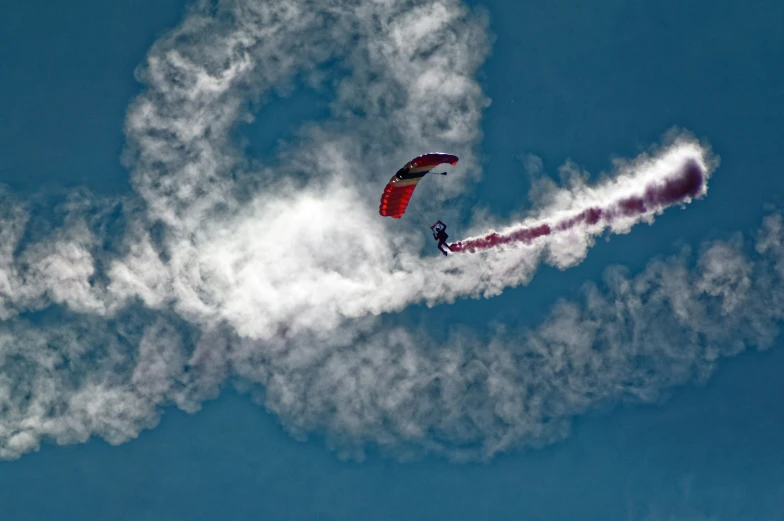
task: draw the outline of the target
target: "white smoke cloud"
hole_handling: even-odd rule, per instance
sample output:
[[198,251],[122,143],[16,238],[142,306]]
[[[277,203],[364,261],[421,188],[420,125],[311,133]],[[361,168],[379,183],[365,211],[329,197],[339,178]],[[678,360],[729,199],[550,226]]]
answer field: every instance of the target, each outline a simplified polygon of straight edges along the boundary
[[740,240],[707,244],[693,266],[688,255],[653,261],[641,274],[630,278],[622,268],[608,268],[602,288],[589,283],[580,301],[559,303],[544,322],[532,330],[500,332],[487,343],[471,334],[456,332],[444,346],[420,333],[414,334],[399,328],[365,333],[325,349],[316,338],[271,360],[272,374],[254,375],[266,387],[266,405],[279,414],[295,432],[326,428],[334,444],[352,453],[367,442],[407,449],[420,448],[440,452],[452,458],[471,457],[486,458],[517,445],[547,443],[566,435],[570,418],[600,405],[625,401],[657,401],[667,389],[692,381],[703,381],[712,371],[718,359],[751,347],[768,348],[784,311],[780,294],[782,279],[773,268],[782,254],[781,216],[767,217],[758,244],[777,244],[762,258],[753,260],[744,254]]
[[[251,389],[297,435],[321,431],[341,453],[358,457],[368,443],[402,454],[430,450],[454,459],[486,458],[520,444],[543,444],[567,435],[570,418],[600,404],[629,400],[656,400],[664,389],[708,376],[717,358],[771,342],[783,306],[775,296],[783,275],[781,218],[769,216],[752,258],[737,241],[708,245],[693,268],[684,257],[655,262],[634,279],[615,268],[608,272],[605,288],[588,287],[582,301],[559,304],[544,323],[530,331],[500,331],[487,341],[483,332],[454,332],[448,345],[395,324],[391,314],[417,303],[442,304],[466,297],[492,297],[509,287],[528,283],[541,261],[563,268],[580,263],[593,243],[596,230],[577,230],[525,246],[443,259],[422,258],[420,232],[377,216],[379,186],[402,162],[424,150],[447,150],[460,155],[452,196],[477,181],[481,112],[489,103],[474,77],[489,49],[486,19],[455,0],[286,2],[236,0],[216,7],[199,2],[179,27],[156,43],[137,75],[146,87],[127,112],[128,164],[135,193],[117,201],[76,194],[60,207],[56,225],[37,229],[31,203],[0,193],[0,446],[0,458],[18,457],[48,439],[61,443],[82,442],[94,435],[119,444],[156,424],[162,407],[170,403],[192,412],[229,382]],[[232,133],[271,92],[285,91],[298,76],[311,83],[330,82],[336,94],[328,121],[307,124],[272,164],[251,167],[233,142]],[[708,176],[718,163],[707,147],[685,134],[676,134],[646,155],[617,165],[607,178],[592,186],[577,175],[565,189],[554,188],[526,222],[565,215],[604,200],[627,196],[691,158],[700,162]],[[610,232],[625,233],[636,222],[651,222],[655,213],[616,222]],[[327,66],[346,71],[339,79],[324,74]]]

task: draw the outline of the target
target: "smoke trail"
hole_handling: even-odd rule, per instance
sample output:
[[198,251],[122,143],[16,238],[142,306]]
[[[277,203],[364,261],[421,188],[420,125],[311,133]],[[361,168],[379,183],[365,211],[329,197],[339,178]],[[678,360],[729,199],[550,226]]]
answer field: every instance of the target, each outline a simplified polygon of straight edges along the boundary
[[[460,155],[457,190],[465,188],[476,165],[481,113],[487,102],[475,76],[489,49],[486,20],[455,0],[288,2],[242,1],[199,4],[177,29],[157,42],[138,74],[147,88],[130,107],[126,123],[127,157],[135,193],[118,202],[76,196],[63,205],[59,223],[39,228],[34,207],[0,193],[0,443],[0,458],[18,457],[47,439],[62,443],[82,442],[95,434],[118,444],[153,426],[167,404],[193,411],[228,383],[252,389],[293,433],[324,432],[340,450],[358,454],[367,444],[483,458],[517,445],[546,443],[564,435],[569,418],[596,405],[637,397],[652,401],[660,391],[708,373],[718,357],[769,341],[782,306],[772,297],[783,288],[775,265],[782,257],[780,219],[768,219],[758,258],[748,257],[735,242],[710,245],[694,268],[682,259],[656,263],[634,280],[613,271],[606,292],[588,291],[583,301],[556,307],[550,319],[537,328],[482,339],[483,331],[458,334],[449,345],[389,323],[391,314],[416,303],[439,304],[470,296],[491,296],[531,280],[542,261],[563,268],[581,262],[600,227],[620,234],[681,198],[690,188],[666,183],[691,160],[700,166],[699,197],[716,162],[707,147],[683,134],[615,170],[595,188],[577,184],[562,190],[519,227],[563,224],[567,228],[513,248],[495,248],[478,255],[454,255],[441,264],[421,255],[422,235],[380,220],[375,207],[379,182],[397,168],[398,158],[440,148]],[[298,73],[318,84],[325,64],[340,60],[346,75],[330,80],[336,94],[329,120],[308,124],[273,164],[251,168],[231,139],[238,121],[247,117],[247,102],[289,84]],[[602,210],[592,225],[589,209]]]
[[402,454],[436,452],[455,460],[491,458],[495,454],[523,444],[538,446],[560,440],[568,434],[571,417],[621,402],[658,402],[675,386],[707,380],[720,360],[750,348],[765,349],[771,345],[784,314],[784,222],[779,214],[767,217],[753,242],[754,253],[740,236],[704,244],[695,261],[688,250],[674,257],[653,260],[641,273],[633,276],[619,266],[608,268],[601,284],[586,284],[579,299],[558,302],[542,323],[530,329],[508,328],[493,332],[488,342],[478,332],[454,331],[447,342],[438,342],[425,332],[411,332],[399,327],[379,331],[370,323],[349,337],[327,340],[308,335],[290,338],[295,347],[275,349],[263,372],[251,370],[253,363],[234,358],[238,373],[265,386],[263,401],[296,435],[325,431],[331,443],[347,456],[360,456],[368,443]]
[[[545,222],[535,222],[531,225],[502,232],[494,232],[482,237],[470,238],[448,245],[453,252],[476,252],[516,243],[529,244],[536,239],[578,229],[585,235],[599,235],[622,219],[625,230],[636,221],[643,221],[673,205],[687,203],[706,194],[709,158],[700,150],[691,145],[675,147],[645,169],[631,173],[629,178],[615,183],[611,199],[604,201],[599,205],[560,211],[558,216],[550,218]],[[590,200],[598,197],[588,198],[580,203],[588,205]],[[572,213],[568,216],[561,216],[565,213]],[[631,187],[637,183],[636,189]]]

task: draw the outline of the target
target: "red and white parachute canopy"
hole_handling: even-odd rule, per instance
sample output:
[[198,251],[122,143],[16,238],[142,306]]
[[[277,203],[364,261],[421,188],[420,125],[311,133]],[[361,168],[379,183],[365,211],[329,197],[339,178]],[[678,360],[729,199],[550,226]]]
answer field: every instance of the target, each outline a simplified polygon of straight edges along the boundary
[[400,169],[390,180],[384,189],[380,202],[379,211],[380,215],[400,219],[405,212],[414,190],[421,179],[435,167],[445,163],[456,165],[459,157],[443,153],[430,153],[416,157]]

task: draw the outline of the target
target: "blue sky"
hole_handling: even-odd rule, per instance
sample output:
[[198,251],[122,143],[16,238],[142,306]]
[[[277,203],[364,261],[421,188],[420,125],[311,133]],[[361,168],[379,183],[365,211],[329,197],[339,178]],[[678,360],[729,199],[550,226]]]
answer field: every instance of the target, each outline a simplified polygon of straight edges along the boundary
[[[754,253],[754,238],[784,190],[780,157],[784,39],[782,6],[775,2],[747,4],[606,2],[588,7],[549,2],[484,2],[454,18],[437,50],[462,65],[423,100],[438,108],[447,92],[468,108],[431,127],[403,105],[388,87],[406,62],[376,62],[360,53],[345,62],[346,49],[384,41],[385,31],[334,32],[335,56],[322,56],[317,25],[289,28],[248,52],[255,68],[214,99],[206,90],[189,101],[175,89],[200,76],[142,64],[173,50],[210,64],[231,24],[170,40],[166,34],[191,16],[180,2],[85,3],[68,9],[27,2],[4,6],[0,88],[0,181],[8,186],[0,223],[11,238],[20,224],[19,245],[0,259],[0,270],[13,274],[2,300],[4,352],[0,440],[9,460],[0,462],[0,514],[3,519],[463,519],[774,520],[784,516],[782,459],[781,340],[765,341],[780,319],[775,283],[776,255]],[[458,301],[437,297],[433,309],[399,289],[388,294],[404,303],[390,308],[371,300],[366,311],[343,306],[338,314],[316,313],[295,299],[285,325],[295,332],[268,334],[304,276],[265,301],[263,291],[230,293],[206,270],[214,250],[261,256],[261,270],[281,270],[273,238],[247,251],[229,239],[253,237],[255,223],[285,227],[266,212],[283,193],[297,212],[332,223],[320,213],[336,207],[350,215],[341,229],[324,231],[348,252],[365,250],[364,235],[382,237],[370,247],[388,252],[396,236],[424,240],[404,226],[379,224],[352,202],[389,178],[384,166],[421,148],[458,148],[468,173],[482,167],[483,177],[465,196],[506,224],[532,207],[528,189],[540,176],[524,166],[536,155],[553,178],[568,158],[590,173],[589,185],[619,157],[633,158],[657,143],[675,125],[706,141],[720,158],[706,197],[597,244],[567,270],[545,264],[530,271],[531,282],[491,298],[468,299],[447,281]],[[439,364],[438,352],[492,365],[536,340],[551,354],[561,346],[546,326],[573,325],[554,305],[563,297],[606,331],[632,323],[646,340],[626,346],[612,337],[598,349],[618,349],[620,363],[595,376],[535,377],[523,369],[511,375],[510,405],[518,393],[546,404],[508,420],[525,434],[481,462],[453,463],[457,448],[483,446],[507,428],[481,415],[499,403],[481,393],[481,381],[452,372],[464,392],[448,402],[449,381],[414,392],[418,414],[389,414],[379,398],[361,402],[359,414],[340,399],[347,383],[398,344],[422,364]],[[630,279],[665,288],[684,268],[709,304],[683,329],[672,330],[676,355],[658,347],[672,322],[670,306],[645,299],[645,311],[614,322],[604,307],[588,304],[582,284],[594,283],[609,302],[633,298],[606,269],[625,265]],[[308,189],[276,184],[276,178],[327,179],[336,175],[331,161],[351,156],[357,145],[376,153],[357,176],[357,194],[333,190],[325,200],[300,198]],[[415,125],[421,134],[397,136],[386,120]],[[427,433],[408,438],[387,424],[402,421]],[[424,257],[422,272],[437,279],[441,258]],[[358,394],[390,392],[358,379]],[[211,132],[188,134],[203,121],[196,113],[204,109]],[[275,153],[280,139],[301,163]],[[317,251],[315,267],[337,261]],[[307,364],[325,354],[324,373]],[[447,2],[442,18],[460,9],[458,2]],[[363,18],[332,21],[354,29]],[[237,379],[250,386],[250,394],[231,388]],[[340,459],[361,447],[365,459]],[[399,459],[409,448],[418,454],[413,462]],[[511,254],[501,252],[487,263],[502,263]],[[449,423],[455,410],[471,419]],[[189,239],[208,226],[207,239]],[[255,190],[270,198],[242,198]],[[688,260],[671,260],[687,247]],[[387,83],[363,77],[370,70]],[[582,384],[598,395],[579,395]],[[395,345],[401,330],[412,337]],[[746,243],[731,242],[738,231]]]

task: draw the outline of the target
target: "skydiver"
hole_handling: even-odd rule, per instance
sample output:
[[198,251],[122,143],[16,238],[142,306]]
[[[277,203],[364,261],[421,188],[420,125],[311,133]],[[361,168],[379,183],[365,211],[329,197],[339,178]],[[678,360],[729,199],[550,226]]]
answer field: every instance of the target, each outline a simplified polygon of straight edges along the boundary
[[446,242],[448,236],[445,231],[447,226],[439,220],[435,224],[430,227],[433,232],[434,239],[438,241],[438,248],[444,256],[448,255],[446,250],[443,249],[444,245],[450,251],[452,251],[450,246]]

